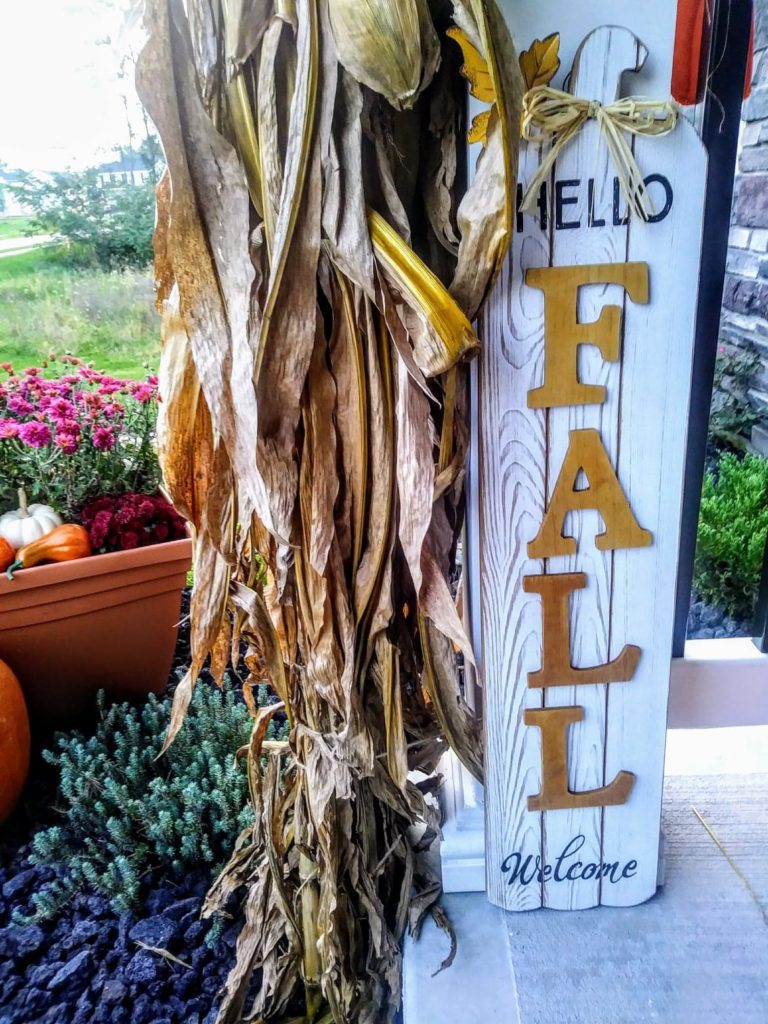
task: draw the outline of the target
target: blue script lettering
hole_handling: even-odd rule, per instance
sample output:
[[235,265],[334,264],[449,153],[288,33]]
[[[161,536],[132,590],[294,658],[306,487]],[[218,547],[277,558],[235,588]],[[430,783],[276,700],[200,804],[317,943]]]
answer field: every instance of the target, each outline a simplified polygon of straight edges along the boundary
[[580,834],[572,838],[555,859],[554,866],[542,863],[541,856],[529,854],[524,858],[521,852],[516,851],[508,855],[501,864],[502,873],[509,876],[506,882],[510,885],[517,883],[526,886],[535,881],[539,883],[550,880],[561,883],[602,877],[613,884],[632,877],[637,873],[638,862],[632,858],[622,866],[619,861],[585,862],[573,859],[586,843],[585,835]]

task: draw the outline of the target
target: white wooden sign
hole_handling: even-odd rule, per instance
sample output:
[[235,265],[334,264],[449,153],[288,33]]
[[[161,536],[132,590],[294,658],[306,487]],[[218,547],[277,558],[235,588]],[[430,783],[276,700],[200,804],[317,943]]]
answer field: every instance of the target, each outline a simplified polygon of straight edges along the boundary
[[[515,245],[487,309],[477,381],[478,473],[476,519],[479,524],[479,627],[486,729],[486,874],[489,899],[508,910],[635,905],[656,891],[667,705],[681,502],[706,172],[706,153],[693,127],[682,117],[673,133],[662,138],[635,138],[631,145],[656,210],[649,223],[629,212],[612,159],[593,119],[561,153],[532,213],[520,216]],[[595,29],[584,39],[563,40],[562,53],[576,53],[567,88],[574,96],[606,104],[635,92],[632,80],[649,58],[646,47],[622,25]],[[532,37],[514,39],[521,50],[561,27],[550,18],[554,4],[529,1],[523,19]],[[520,178],[525,189],[545,154],[530,144],[521,153]],[[573,31],[579,5],[572,3],[567,26]],[[539,6],[549,17],[536,25]]]

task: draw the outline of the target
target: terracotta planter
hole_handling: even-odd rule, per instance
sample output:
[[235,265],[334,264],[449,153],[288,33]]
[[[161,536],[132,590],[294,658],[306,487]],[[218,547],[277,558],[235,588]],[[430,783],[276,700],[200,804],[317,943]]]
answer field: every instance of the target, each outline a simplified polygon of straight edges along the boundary
[[129,551],[99,555],[69,563],[46,565],[18,572],[13,582],[0,575],[0,658],[8,663],[19,678],[31,715],[48,720],[67,721],[87,711],[100,688],[119,698],[140,697],[163,689],[172,665],[180,611],[181,595],[192,559],[192,540],[185,539]]

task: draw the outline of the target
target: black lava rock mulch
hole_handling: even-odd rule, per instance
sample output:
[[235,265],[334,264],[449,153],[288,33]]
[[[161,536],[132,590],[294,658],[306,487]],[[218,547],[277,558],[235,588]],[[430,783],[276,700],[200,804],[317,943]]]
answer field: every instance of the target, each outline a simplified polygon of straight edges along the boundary
[[[204,873],[188,876],[178,887],[159,879],[151,889],[140,914],[116,914],[101,896],[79,893],[56,919],[40,924],[17,926],[10,919],[11,908],[24,907],[33,890],[51,877],[51,872],[38,868],[23,870],[20,856],[0,871],[0,1024],[182,1024],[212,1024],[216,1014],[216,997],[231,966],[238,925],[234,925],[213,944],[205,943],[210,924],[198,920],[203,898],[211,879]],[[146,947],[165,950],[189,965],[184,966]]]
[[[53,869],[28,865],[29,840],[37,829],[54,823],[55,772],[43,762],[37,750],[24,801],[0,832],[0,1024],[212,1024],[216,1015],[217,995],[232,965],[239,923],[233,921],[214,942],[210,923],[199,920],[202,903],[211,880],[209,871],[190,872],[179,882],[154,874],[145,879],[141,909],[134,913],[116,913],[103,897],[85,891],[75,896],[54,919],[39,924],[21,925],[14,923],[13,912],[32,913],[31,895],[54,877]],[[168,952],[189,966],[184,966],[147,947]]]
[[716,639],[751,636],[751,624],[736,620],[726,615],[721,609],[699,600],[694,596],[690,608],[687,629],[688,639]]

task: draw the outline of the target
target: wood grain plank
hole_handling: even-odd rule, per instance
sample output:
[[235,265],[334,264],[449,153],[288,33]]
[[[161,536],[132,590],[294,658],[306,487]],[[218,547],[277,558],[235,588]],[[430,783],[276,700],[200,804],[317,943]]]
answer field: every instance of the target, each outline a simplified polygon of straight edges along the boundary
[[[603,884],[601,902],[610,905],[633,905],[648,899],[656,890],[657,860],[678,547],[706,177],[707,155],[693,127],[683,118],[673,134],[662,139],[636,140],[636,156],[642,172],[663,174],[673,186],[674,200],[669,216],[655,225],[631,222],[628,255],[631,260],[646,260],[651,268],[650,305],[626,308],[627,343],[624,354],[622,384],[622,426],[618,468],[640,522],[655,534],[651,549],[616,551],[614,565],[612,654],[625,636],[644,651],[631,685],[609,687],[607,714],[606,780],[621,768],[635,772],[638,779],[628,807],[605,809],[603,847],[606,860],[637,859],[637,874],[618,885]],[[655,185],[658,207],[663,203],[663,193]]]
[[[539,789],[541,753],[539,732],[523,725],[524,709],[541,706],[541,694],[527,690],[527,673],[535,669],[539,658],[540,614],[537,596],[523,593],[521,579],[528,572],[541,571],[541,563],[527,559],[526,545],[538,528],[544,513],[545,476],[545,414],[527,407],[527,393],[542,372],[544,329],[542,295],[523,286],[524,269],[549,265],[549,238],[529,216],[523,231],[518,234],[484,317],[478,377],[479,489],[481,624],[486,750],[486,866],[488,898],[505,909],[526,910],[541,906],[541,885],[512,883],[501,866],[509,855],[519,851],[521,859],[541,857],[541,817],[527,812],[526,797]],[[531,151],[521,157],[521,175],[532,175],[539,156]]]
[[[580,222],[582,228],[555,230],[552,264],[562,266],[626,261],[628,227],[614,224],[614,169],[596,123],[591,121],[559,159],[555,179],[582,183],[562,194],[574,193],[579,201],[567,207],[567,219]],[[598,665],[609,660],[610,614],[612,583],[612,552],[597,550],[594,536],[603,529],[598,512],[582,512],[570,517],[569,531],[578,541],[577,555],[547,560],[548,572],[586,572],[587,587],[573,595],[571,608],[572,663],[578,667]],[[606,387],[607,398],[603,404],[549,410],[549,478],[552,486],[565,456],[572,429],[597,428],[613,465],[618,451],[620,404],[620,362],[606,362],[594,346],[581,346],[578,361],[580,380]],[[604,785],[605,686],[582,686],[546,690],[545,702],[548,707],[583,706],[585,718],[570,728],[569,784],[573,791],[596,789]],[[634,37],[624,29],[601,28],[590,34],[577,55],[571,81],[573,95],[608,103],[618,96],[623,71],[641,65],[644,57]],[[544,861],[551,864],[575,836],[585,836],[578,858],[586,863],[601,861],[602,808],[593,807],[544,813]],[[544,905],[560,909],[580,909],[596,906],[600,899],[600,881],[595,877],[566,884],[552,880],[544,884]],[[578,303],[579,321],[595,321],[606,305],[624,306],[624,291],[616,286],[595,286],[581,289]],[[593,193],[594,211],[590,211],[589,179],[595,182]],[[604,226],[587,227],[591,212],[594,223],[605,221]]]

